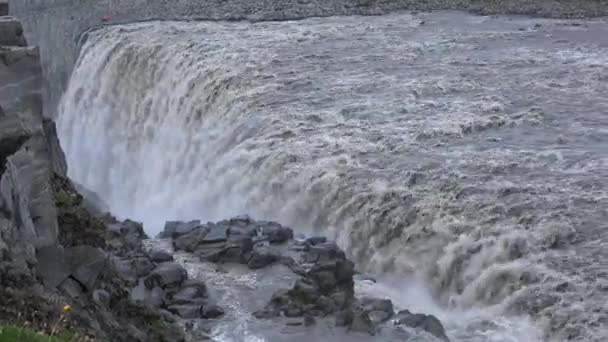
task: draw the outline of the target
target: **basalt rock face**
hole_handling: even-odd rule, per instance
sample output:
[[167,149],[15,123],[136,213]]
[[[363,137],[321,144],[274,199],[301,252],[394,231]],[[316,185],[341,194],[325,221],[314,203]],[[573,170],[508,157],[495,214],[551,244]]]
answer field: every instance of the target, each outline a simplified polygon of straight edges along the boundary
[[[10,83],[10,93],[1,92],[0,102],[0,321],[13,321],[18,324],[30,324],[43,331],[52,329],[58,320],[66,320],[57,327],[85,336],[114,341],[179,341],[183,339],[177,329],[162,318],[159,309],[132,300],[130,280],[120,275],[115,259],[121,252],[133,248],[145,254],[142,243],[143,229],[132,222],[118,222],[110,217],[92,213],[84,204],[82,196],[66,176],[66,164],[53,121],[43,118],[40,91],[40,68],[37,49],[25,46],[19,22],[12,18],[0,18],[0,44],[9,44],[0,47],[0,88]],[[108,228],[117,224],[127,228],[115,231]],[[65,305],[71,306],[69,311],[64,310]]]

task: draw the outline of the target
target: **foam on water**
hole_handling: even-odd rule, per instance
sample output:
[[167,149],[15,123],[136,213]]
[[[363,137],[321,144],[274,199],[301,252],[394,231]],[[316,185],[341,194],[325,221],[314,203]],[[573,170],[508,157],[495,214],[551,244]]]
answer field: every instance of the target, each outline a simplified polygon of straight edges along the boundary
[[[568,21],[476,17],[457,13],[437,13],[416,17],[404,14],[367,18],[358,17],[311,19],[294,22],[230,23],[216,22],[152,22],[103,28],[88,35],[59,111],[58,127],[70,168],[70,176],[98,193],[117,215],[142,220],[153,235],[166,220],[199,218],[215,220],[243,213],[288,224],[303,231],[320,231],[336,239],[363,270],[408,280],[416,276],[436,305],[428,302],[422,312],[434,309],[448,323],[451,335],[465,340],[528,340],[537,335],[529,318],[543,331],[543,338],[600,341],[605,338],[608,258],[607,134],[608,48],[600,42],[608,33],[606,20],[589,21],[586,26],[570,26]],[[418,285],[398,286],[397,291],[414,291]],[[569,38],[575,33],[586,38],[581,41]]]

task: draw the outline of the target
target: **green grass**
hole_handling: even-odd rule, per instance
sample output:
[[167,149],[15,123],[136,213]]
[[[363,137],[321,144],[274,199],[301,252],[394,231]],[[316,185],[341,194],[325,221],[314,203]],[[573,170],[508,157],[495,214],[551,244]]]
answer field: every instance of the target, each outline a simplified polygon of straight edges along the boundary
[[54,337],[43,335],[32,330],[27,328],[19,327],[11,325],[0,325],[0,342],[68,342],[71,340],[69,339],[58,337]]

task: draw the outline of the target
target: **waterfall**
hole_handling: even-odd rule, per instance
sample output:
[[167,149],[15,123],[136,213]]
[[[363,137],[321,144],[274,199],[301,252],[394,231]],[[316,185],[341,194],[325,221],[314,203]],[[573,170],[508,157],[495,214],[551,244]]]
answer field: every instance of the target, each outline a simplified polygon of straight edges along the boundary
[[[421,30],[408,14],[364,19],[356,17],[261,23],[195,22],[152,22],[108,27],[89,33],[59,109],[58,128],[68,160],[70,177],[98,193],[118,216],[141,220],[153,236],[168,219],[194,219],[215,220],[244,213],[281,222],[307,232],[323,231],[337,240],[363,269],[378,274],[422,278],[433,297],[445,309],[491,308],[494,312],[545,317],[553,310],[567,310],[559,300],[575,294],[551,292],[554,287],[578,276],[559,261],[568,254],[561,248],[575,242],[580,225],[600,223],[603,213],[592,210],[599,200],[606,204],[606,188],[596,187],[594,193],[585,192],[589,172],[607,173],[597,156],[578,149],[560,150],[548,137],[575,136],[580,133],[562,117],[549,118],[547,111],[560,106],[550,88],[544,86],[552,81],[566,82],[559,68],[575,68],[585,75],[590,59],[607,61],[606,55],[562,50],[561,54],[529,46],[489,53],[475,47],[512,33],[507,25],[471,31],[459,26]],[[587,89],[572,89],[571,100],[592,99],[601,91],[588,84]],[[519,66],[526,59],[538,59],[556,69],[548,73],[544,63],[523,71]],[[534,93],[547,101],[543,109],[525,97]],[[547,336],[563,336],[561,328],[547,328]],[[562,61],[577,57],[579,62],[565,66]],[[596,204],[586,202],[591,195]]]

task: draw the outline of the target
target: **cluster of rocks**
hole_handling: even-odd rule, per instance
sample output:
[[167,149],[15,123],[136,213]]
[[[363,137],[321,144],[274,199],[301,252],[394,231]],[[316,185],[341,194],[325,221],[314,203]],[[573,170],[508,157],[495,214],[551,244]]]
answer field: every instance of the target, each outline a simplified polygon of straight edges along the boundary
[[189,319],[204,318],[215,318],[223,314],[223,310],[210,299],[204,282],[196,280],[188,279],[187,271],[179,264],[175,262],[172,255],[162,250],[145,250],[142,241],[147,238],[140,223],[128,220],[123,222],[114,222],[108,227],[111,234],[110,248],[113,252],[114,262],[121,277],[127,280],[131,289],[130,296],[132,300],[151,308],[160,309],[164,318],[172,322],[179,318]]
[[298,325],[310,326],[316,324],[317,319],[333,318],[336,327],[344,327],[350,331],[376,335],[382,328],[397,329],[403,326],[423,330],[444,341],[448,341],[445,331],[440,321],[432,315],[416,314],[406,310],[395,313],[391,300],[368,297],[356,298],[354,288],[355,266],[335,242],[329,241],[324,237],[314,237],[295,239],[291,229],[274,222],[257,221],[245,216],[219,222],[203,224],[199,221],[181,222],[167,222],[164,230],[158,237],[172,239],[174,250],[192,253],[204,261],[216,263],[237,263],[242,264],[253,270],[277,264],[285,265],[299,277],[292,287],[276,291],[265,306],[252,314],[259,319],[289,319],[288,324],[293,325],[295,319],[300,318]]
[[245,264],[252,269],[260,268],[283,260],[279,251],[272,246],[282,244],[293,238],[293,231],[289,228],[284,227],[277,223],[262,221],[254,221],[247,217],[237,217],[232,219],[214,223],[201,224],[199,220],[187,222],[167,222],[164,231],[158,236],[162,238],[171,237],[175,249],[192,253],[199,256],[204,260],[218,263],[227,262],[233,262]]

